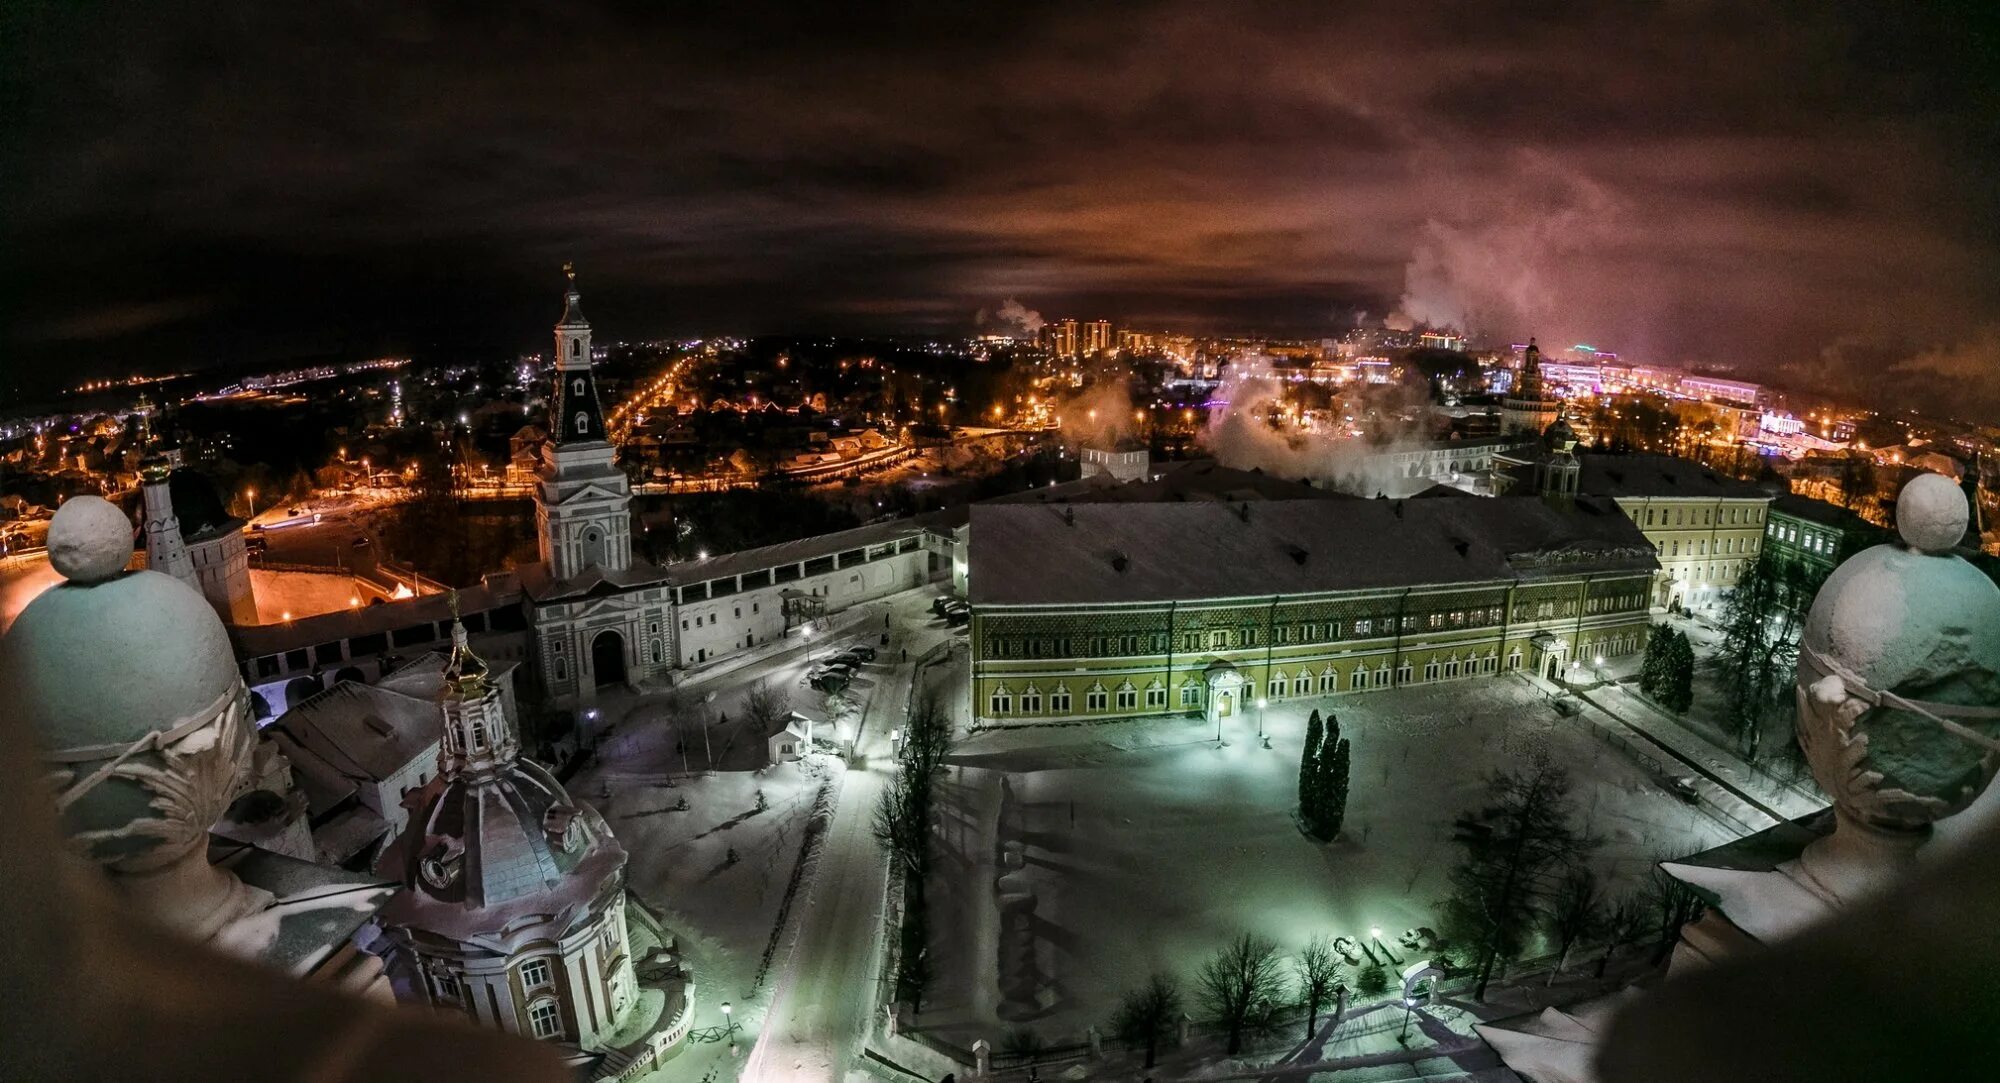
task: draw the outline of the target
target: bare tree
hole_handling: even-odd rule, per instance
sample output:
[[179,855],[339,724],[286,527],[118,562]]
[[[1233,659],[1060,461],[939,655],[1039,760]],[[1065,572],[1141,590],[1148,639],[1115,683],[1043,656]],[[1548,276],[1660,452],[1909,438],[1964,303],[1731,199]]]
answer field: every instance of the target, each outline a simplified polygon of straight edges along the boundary
[[745,714],[755,726],[757,734],[760,739],[776,732],[790,717],[792,708],[789,691],[767,678],[755,683],[746,695],[744,708]]
[[1640,892],[1644,916],[1657,936],[1653,960],[1654,966],[1663,962],[1677,940],[1682,926],[1700,917],[1704,905],[1699,896],[1686,884],[1668,873],[1656,862]]
[[1603,921],[1603,894],[1595,873],[1587,866],[1579,865],[1570,869],[1558,885],[1548,911],[1548,932],[1557,949],[1557,959],[1546,984],[1552,985],[1563,969],[1571,952],[1578,942],[1598,929]]
[[1564,871],[1598,842],[1574,828],[1569,775],[1545,753],[1537,753],[1525,770],[1489,773],[1485,806],[1458,817],[1453,836],[1465,853],[1450,875],[1452,893],[1440,902],[1448,934],[1479,959],[1474,999],[1482,999],[1497,962],[1519,954]]
[[1129,1045],[1143,1045],[1145,1050],[1144,1069],[1154,1068],[1158,1043],[1169,1034],[1182,1010],[1182,994],[1174,979],[1155,973],[1146,984],[1126,994],[1122,999],[1113,1021],[1113,1030]]
[[1197,976],[1197,995],[1207,1012],[1225,1027],[1227,1035],[1227,1054],[1240,1052],[1243,1036],[1258,1005],[1275,1000],[1283,994],[1284,978],[1278,959],[1276,945],[1269,940],[1250,933],[1243,933],[1203,964]]
[[1595,977],[1602,978],[1616,949],[1637,933],[1644,923],[1644,906],[1640,899],[1632,895],[1621,897],[1607,908],[1604,929],[1607,941],[1604,951],[1597,962]]
[[1309,1040],[1317,1029],[1317,1018],[1320,1008],[1333,998],[1335,988],[1343,976],[1338,956],[1333,950],[1331,936],[1320,934],[1312,938],[1293,961],[1293,978],[1300,997],[1308,1010],[1304,1036]]

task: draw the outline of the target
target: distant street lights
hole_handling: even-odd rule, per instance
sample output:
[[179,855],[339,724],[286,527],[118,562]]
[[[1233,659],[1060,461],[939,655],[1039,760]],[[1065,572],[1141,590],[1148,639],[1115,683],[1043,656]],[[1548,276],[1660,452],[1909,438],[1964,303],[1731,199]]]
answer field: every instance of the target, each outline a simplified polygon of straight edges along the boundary
[[246,497],[248,501],[250,517],[253,521],[256,515],[255,502],[256,493],[254,488],[246,488]]

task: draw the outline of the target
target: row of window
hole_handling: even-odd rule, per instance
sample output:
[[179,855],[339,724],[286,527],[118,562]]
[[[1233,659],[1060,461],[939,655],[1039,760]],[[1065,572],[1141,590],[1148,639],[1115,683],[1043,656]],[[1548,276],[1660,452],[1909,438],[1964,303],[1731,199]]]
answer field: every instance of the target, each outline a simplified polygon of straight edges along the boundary
[[[719,613],[714,614],[696,615],[692,618],[692,626],[696,628],[720,623],[721,618]],[[733,619],[741,619],[743,615],[743,608],[740,604],[733,606]],[[753,601],[751,607],[751,613],[756,614],[761,612],[761,602]],[[684,617],[681,622],[683,631],[690,630],[690,618]]]
[[[1726,509],[1726,514],[1718,518],[1714,507],[1696,509],[1677,507],[1672,509],[1672,523],[1668,522],[1668,509],[1647,507],[1645,525],[1649,527],[1687,526],[1738,525],[1756,524],[1763,521],[1763,507],[1732,506]],[[1695,521],[1695,510],[1699,510],[1699,522]]]
[[[1731,537],[1716,540],[1715,555],[1756,552],[1756,538]],[[1701,539],[1687,544],[1688,556],[1710,556],[1710,548],[1708,539]],[[1678,557],[1682,555],[1682,542],[1673,539],[1670,543],[1669,557]]]
[[[715,579],[676,588],[676,603],[693,602],[723,597],[745,590],[789,582],[834,570],[835,556],[829,555],[804,562],[785,564],[739,576]],[[922,539],[911,536],[839,553],[839,565],[843,568],[918,550]]]
[[1801,530],[1794,525],[1788,524],[1782,526],[1774,521],[1770,526],[1768,532],[1774,541],[1781,541],[1796,545],[1810,552],[1822,555],[1833,555],[1837,543],[1834,534],[1810,530]]
[[[1032,681],[1018,695],[1004,682],[989,694],[989,716],[1003,716],[1017,714],[1025,716],[1042,714],[1067,715],[1075,702],[1066,683],[1046,694]],[[1127,681],[1111,690],[1096,682],[1083,695],[1086,711],[1137,710],[1142,694],[1146,708],[1158,709],[1167,706],[1168,691],[1158,679],[1142,691]],[[1273,671],[1267,679],[1266,696],[1271,700],[1334,693],[1340,689],[1339,672],[1330,664],[1316,672],[1302,670],[1289,676],[1282,670]],[[1501,663],[1496,649],[1490,649],[1483,656],[1473,652],[1434,658],[1425,664],[1424,679],[1430,681],[1497,672]],[[1393,670],[1385,660],[1372,669],[1363,664],[1351,669],[1346,687],[1352,691],[1411,683],[1415,673],[1414,665],[1406,659]],[[1181,708],[1198,708],[1203,700],[1204,686],[1192,677],[1181,685],[1178,698]],[[1518,670],[1523,662],[1518,647],[1506,657],[1507,669]]]
[[[1164,631],[1083,637],[1000,635],[983,636],[983,657],[998,659],[1161,656],[1168,652],[1169,636]],[[1277,624],[1271,629],[1276,646],[1340,641],[1348,628],[1356,639],[1397,632],[1397,617],[1358,618],[1351,622],[1309,622]],[[1403,615],[1400,630],[1405,633],[1497,625],[1503,621],[1504,607],[1496,606]],[[1254,625],[1235,628],[1182,632],[1178,649],[1185,653],[1259,647],[1263,629]],[[1647,595],[1643,591],[1589,598],[1585,610],[1590,613],[1625,611],[1645,608]],[[1547,620],[1577,616],[1576,599],[1544,600],[1521,608],[1521,619]]]

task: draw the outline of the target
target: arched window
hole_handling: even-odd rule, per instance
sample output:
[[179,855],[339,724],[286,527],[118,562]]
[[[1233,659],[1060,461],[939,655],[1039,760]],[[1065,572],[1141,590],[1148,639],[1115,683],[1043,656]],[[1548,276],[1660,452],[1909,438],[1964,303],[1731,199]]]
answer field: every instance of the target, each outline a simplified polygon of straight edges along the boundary
[[572,357],[577,357],[581,356],[582,343],[582,339],[572,339]]
[[552,998],[542,998],[532,1003],[529,1009],[529,1019],[531,1031],[535,1038],[544,1040],[561,1037],[562,1027],[557,1002]]
[[578,433],[585,433],[589,431],[589,426],[590,420],[586,411],[579,411],[575,414],[574,421],[574,427]]

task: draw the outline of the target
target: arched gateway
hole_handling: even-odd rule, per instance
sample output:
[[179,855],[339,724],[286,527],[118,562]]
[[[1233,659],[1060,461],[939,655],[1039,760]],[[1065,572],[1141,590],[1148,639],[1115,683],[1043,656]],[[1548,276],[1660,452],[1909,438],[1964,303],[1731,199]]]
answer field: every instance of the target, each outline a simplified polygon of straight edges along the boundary
[[592,641],[591,652],[591,664],[596,687],[600,688],[625,682],[627,677],[626,643],[623,636],[616,629],[606,629],[596,634]]

